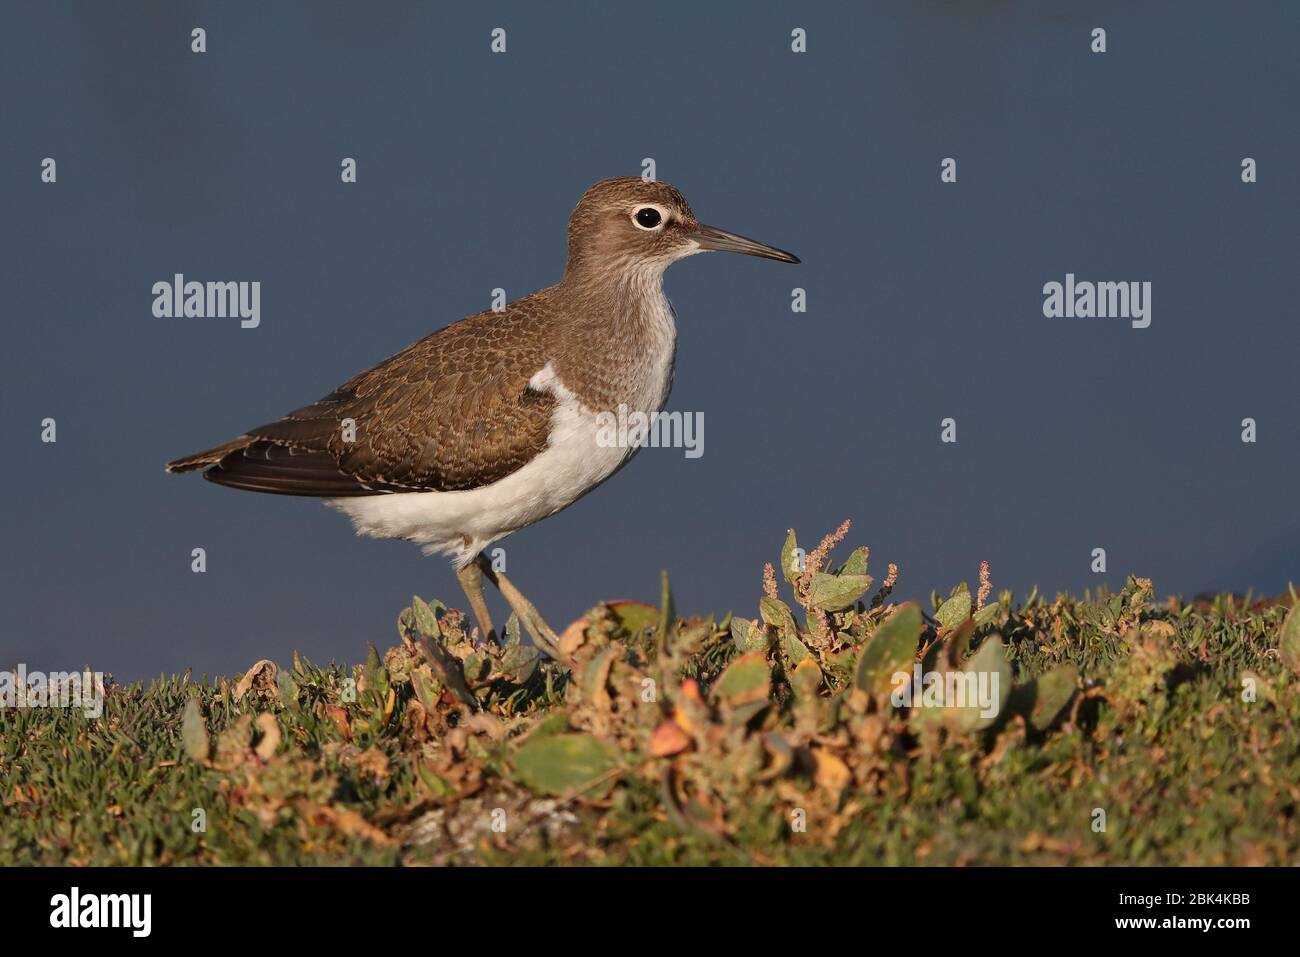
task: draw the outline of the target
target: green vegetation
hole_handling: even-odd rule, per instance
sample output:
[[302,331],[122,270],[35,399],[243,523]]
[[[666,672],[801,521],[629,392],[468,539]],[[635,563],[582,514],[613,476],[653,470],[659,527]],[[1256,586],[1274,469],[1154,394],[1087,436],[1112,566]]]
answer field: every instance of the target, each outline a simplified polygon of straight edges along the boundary
[[[757,617],[677,618],[665,580],[662,608],[630,603],[602,604],[560,636],[564,662],[541,659],[510,622],[500,644],[473,640],[467,619],[454,609],[416,599],[399,617],[397,645],[355,667],[258,662],[236,681],[194,682],[187,676],[109,688],[103,718],[87,719],[78,708],[0,710],[0,864],[585,864],[1286,864],[1300,851],[1300,621],[1294,590],[1282,600],[1155,601],[1150,581],[1131,578],[1119,594],[993,599],[985,568],[975,596],[965,584],[932,600],[933,612],[888,601],[896,571],[874,592],[863,547],[834,568],[828,557],[848,523],[804,557],[790,533],[777,572],[768,566]],[[919,661],[925,671],[966,673],[985,681],[996,708],[892,706],[892,676]]]

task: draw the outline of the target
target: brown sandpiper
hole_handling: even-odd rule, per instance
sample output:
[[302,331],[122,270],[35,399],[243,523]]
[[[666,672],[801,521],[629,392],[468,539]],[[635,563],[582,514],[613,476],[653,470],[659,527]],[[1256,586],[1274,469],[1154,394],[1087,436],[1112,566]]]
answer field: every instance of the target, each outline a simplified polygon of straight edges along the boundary
[[568,261],[561,281],[510,303],[454,322],[352,378],[317,402],[211,449],[168,463],[168,472],[203,470],[204,478],[235,489],[319,498],[350,517],[358,534],[415,541],[426,554],[449,555],[483,637],[495,634],[483,594],[484,575],[496,585],[539,648],[558,658],[558,638],[530,601],[488,560],[484,550],[492,543],[563,509],[608,479],[639,450],[638,444],[598,442],[598,418],[621,407],[652,417],[663,408],[671,387],[676,347],[675,314],[662,289],[662,277],[669,264],[696,253],[718,249],[798,264],[791,253],[700,223],[680,191],[667,183],[619,176],[600,181],[586,191],[568,221]]

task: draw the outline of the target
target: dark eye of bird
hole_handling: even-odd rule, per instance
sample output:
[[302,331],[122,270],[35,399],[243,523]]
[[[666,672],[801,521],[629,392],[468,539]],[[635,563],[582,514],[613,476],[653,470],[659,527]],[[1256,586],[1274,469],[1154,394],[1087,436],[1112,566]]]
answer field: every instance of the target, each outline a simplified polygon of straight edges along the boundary
[[636,212],[635,217],[638,224],[644,228],[650,229],[659,225],[661,221],[661,216],[658,210],[651,207],[645,207]]

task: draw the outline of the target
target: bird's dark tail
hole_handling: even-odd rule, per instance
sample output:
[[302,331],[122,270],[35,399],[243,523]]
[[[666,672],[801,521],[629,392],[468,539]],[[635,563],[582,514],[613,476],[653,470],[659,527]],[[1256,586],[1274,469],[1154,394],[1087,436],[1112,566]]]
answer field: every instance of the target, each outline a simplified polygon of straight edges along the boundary
[[185,457],[167,463],[165,467],[168,473],[182,473],[202,469],[220,462],[220,460],[231,453],[247,447],[254,439],[246,435],[216,447]]

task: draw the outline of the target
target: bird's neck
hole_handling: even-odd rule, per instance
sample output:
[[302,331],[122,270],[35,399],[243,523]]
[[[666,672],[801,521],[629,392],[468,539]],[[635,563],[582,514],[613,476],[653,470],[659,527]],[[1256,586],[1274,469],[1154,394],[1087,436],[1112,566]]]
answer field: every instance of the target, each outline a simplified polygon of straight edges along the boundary
[[567,326],[581,335],[636,340],[642,333],[655,336],[656,328],[661,324],[666,302],[663,287],[663,275],[668,263],[644,262],[592,270],[570,267],[561,283],[556,288],[556,298],[566,306],[560,312]]
[[557,290],[557,297],[565,306],[557,312],[564,317],[559,339],[565,344],[557,356],[560,377],[585,382],[584,404],[593,409],[614,409],[622,401],[632,406],[655,405],[655,395],[661,404],[670,383],[676,344],[676,325],[662,286],[663,267],[644,266],[614,271],[607,270],[594,278],[568,272]]

